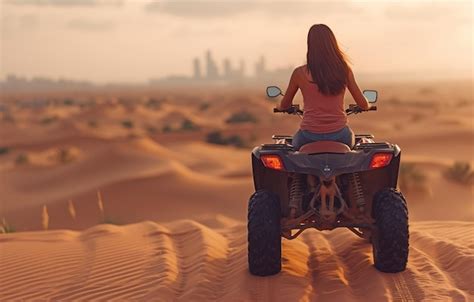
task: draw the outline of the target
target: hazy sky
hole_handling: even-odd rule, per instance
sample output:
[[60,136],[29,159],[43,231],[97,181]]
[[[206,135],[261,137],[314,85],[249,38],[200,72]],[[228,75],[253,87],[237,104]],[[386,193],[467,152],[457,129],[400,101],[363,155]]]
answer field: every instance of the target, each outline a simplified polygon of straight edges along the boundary
[[236,64],[241,59],[246,61],[248,74],[253,73],[253,65],[260,55],[266,55],[268,68],[295,66],[305,63],[307,31],[312,24],[325,23],[333,29],[342,47],[350,57],[357,73],[410,73],[446,76],[472,76],[473,6],[472,1],[317,1],[213,0],[40,0],[0,0],[0,77],[12,73],[22,76],[62,77],[100,82],[115,81],[143,82],[151,78],[175,74],[191,74],[192,59],[198,56],[203,58],[206,49],[211,49],[219,64],[226,56]]

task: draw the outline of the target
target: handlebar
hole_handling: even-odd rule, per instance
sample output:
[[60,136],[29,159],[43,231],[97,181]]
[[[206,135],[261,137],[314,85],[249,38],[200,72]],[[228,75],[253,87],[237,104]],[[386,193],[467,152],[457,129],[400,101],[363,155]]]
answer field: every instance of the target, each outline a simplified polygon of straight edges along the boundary
[[347,110],[346,108],[346,114],[348,115],[353,114],[357,114],[366,111],[375,111],[377,110],[377,106],[372,106],[368,108],[370,109],[364,110],[357,105],[351,104]]
[[303,113],[304,112],[300,109],[299,105],[292,105],[292,106],[288,108],[283,110],[279,110],[278,108],[274,108],[273,111],[275,113],[285,113],[289,114],[302,115]]
[[[273,108],[273,112],[276,113],[284,113],[298,115],[303,115],[303,110],[300,109],[299,105],[292,105],[292,106],[288,108],[283,110],[279,110],[278,108]],[[353,114],[357,114],[366,111],[375,111],[377,110],[377,106],[372,106],[368,108],[370,109],[364,110],[357,105],[353,104],[351,104],[349,108],[345,111],[347,115]]]

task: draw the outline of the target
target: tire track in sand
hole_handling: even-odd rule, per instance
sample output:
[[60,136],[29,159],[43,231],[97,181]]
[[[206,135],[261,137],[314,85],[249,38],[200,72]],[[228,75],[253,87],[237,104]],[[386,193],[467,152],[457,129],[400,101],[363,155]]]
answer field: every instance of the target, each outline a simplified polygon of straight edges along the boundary
[[387,274],[377,271],[373,266],[371,245],[363,242],[347,230],[335,230],[329,233],[309,230],[293,241],[283,240],[282,251],[283,269],[281,273],[270,277],[255,277],[250,274],[247,267],[247,237],[245,224],[240,224],[213,229],[192,221],[177,221],[161,225],[151,222],[122,226],[101,225],[82,232],[61,231],[5,234],[0,236],[0,266],[2,270],[2,279],[0,283],[0,300],[44,300],[67,301],[75,300],[188,301],[438,301],[472,301],[474,289],[470,281],[473,254],[471,241],[467,240],[465,245],[462,237],[468,235],[474,224],[462,224],[456,233],[459,223],[445,222],[432,232],[422,229],[433,226],[423,224],[412,233],[409,263],[406,271],[398,274]]

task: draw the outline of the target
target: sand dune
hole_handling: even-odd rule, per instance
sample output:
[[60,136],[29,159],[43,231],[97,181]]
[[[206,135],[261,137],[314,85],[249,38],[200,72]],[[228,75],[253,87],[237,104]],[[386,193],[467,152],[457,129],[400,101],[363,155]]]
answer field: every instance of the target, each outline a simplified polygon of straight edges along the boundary
[[[67,228],[82,229],[96,224],[105,218],[121,223],[129,223],[144,220],[152,220],[167,221],[184,217],[195,218],[206,213],[220,213],[242,219],[248,198],[252,192],[247,151],[231,150],[224,147],[208,145],[204,143],[182,143],[171,148],[160,145],[148,138],[106,141],[99,139],[86,139],[76,144],[84,155],[71,163],[42,166],[37,163],[48,162],[50,152],[30,152],[31,162],[22,167],[6,167],[0,177],[5,186],[0,187],[0,192],[5,198],[0,209],[0,216],[5,218],[14,225],[17,231],[42,229],[40,217],[43,205],[47,204],[50,217],[49,227],[53,229]],[[99,212],[97,205],[97,193],[100,189],[104,198],[105,214]],[[78,216],[72,219],[68,213],[68,204],[72,199]],[[193,156],[189,157],[189,152],[179,152],[179,150],[192,150]],[[225,152],[226,156],[214,156]]]
[[[474,243],[472,233],[474,229],[473,185],[451,181],[442,174],[457,160],[473,163],[472,116],[471,86],[438,85],[430,90],[417,85],[407,87],[396,85],[392,87],[380,87],[379,111],[350,117],[350,125],[356,133],[374,133],[377,140],[398,143],[402,149],[402,164],[415,164],[425,181],[408,180],[412,186],[404,190],[408,203],[411,223],[410,254],[407,271],[399,274],[382,274],[372,266],[371,246],[346,230],[327,232],[307,231],[294,241],[283,240],[283,272],[277,276],[262,278],[251,276],[247,269],[247,245],[245,221],[247,201],[253,190],[250,162],[251,145],[271,142],[270,134],[293,134],[300,123],[299,117],[271,114],[274,104],[264,99],[260,92],[202,91],[190,94],[162,91],[151,93],[160,101],[149,103],[148,92],[94,98],[94,102],[80,106],[62,104],[62,100],[44,108],[22,107],[12,100],[0,115],[0,226],[6,224],[16,233],[0,234],[0,301],[31,300],[74,301],[78,300],[189,301],[474,301]],[[243,149],[206,143],[206,138],[210,131],[220,131],[223,136],[238,135],[250,145]],[[227,123],[229,116],[247,110],[257,117],[257,122]],[[199,127],[185,129],[187,119]],[[31,232],[44,229],[46,219],[49,231]],[[29,159],[20,163],[22,156]]]
[[468,301],[474,298],[472,279],[474,272],[474,242],[472,237],[473,223],[451,222],[442,224],[437,222],[414,223],[411,227],[411,244],[409,264],[405,272],[398,274],[386,274],[376,271],[372,265],[371,246],[344,229],[326,233],[307,231],[296,240],[283,242],[283,270],[279,275],[263,278],[251,276],[247,270],[246,235],[245,225],[219,217],[217,222],[207,219],[208,223],[214,224],[213,229],[191,220],[184,220],[166,224],[147,222],[126,226],[100,225],[82,232],[56,231],[10,234],[0,237],[2,278],[0,285],[0,300],[108,300],[181,301],[432,301]]

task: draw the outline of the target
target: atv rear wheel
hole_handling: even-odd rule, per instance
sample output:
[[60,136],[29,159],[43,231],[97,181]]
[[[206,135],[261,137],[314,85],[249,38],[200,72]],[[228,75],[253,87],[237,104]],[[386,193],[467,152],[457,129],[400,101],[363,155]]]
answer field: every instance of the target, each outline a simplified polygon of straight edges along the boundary
[[372,237],[374,264],[379,271],[391,273],[401,272],[405,270],[408,258],[409,244],[408,212],[406,202],[402,194],[398,191],[394,189],[385,189],[375,194],[372,213],[376,221],[376,228]]
[[251,274],[261,276],[267,276],[276,274],[281,271],[281,229],[280,225],[281,213],[280,203],[276,195],[264,190],[259,190],[250,197],[248,208],[248,263]]

